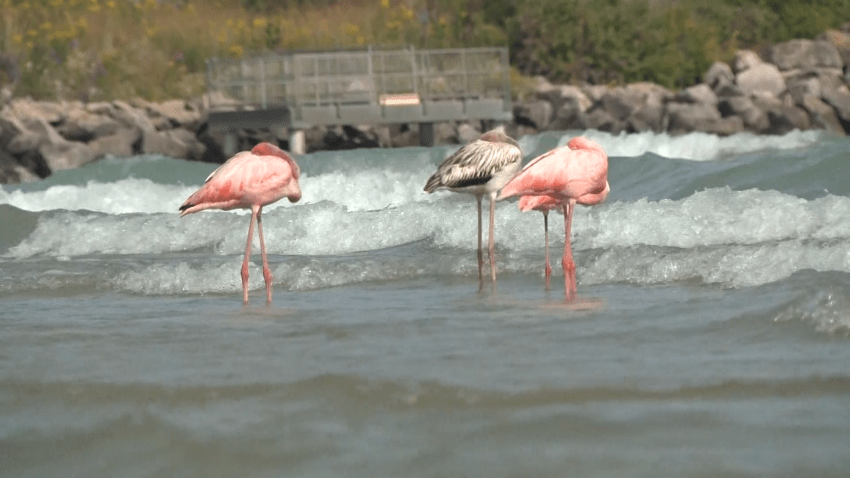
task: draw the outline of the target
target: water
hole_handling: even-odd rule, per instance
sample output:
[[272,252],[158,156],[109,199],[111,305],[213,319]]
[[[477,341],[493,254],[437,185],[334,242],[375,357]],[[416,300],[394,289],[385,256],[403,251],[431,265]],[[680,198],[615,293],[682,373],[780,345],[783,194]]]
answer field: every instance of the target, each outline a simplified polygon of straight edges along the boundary
[[[284,201],[266,209],[263,225],[275,282],[274,304],[265,307],[258,253],[251,266],[251,305],[242,307],[239,269],[249,217],[243,212],[204,212],[179,219],[177,209],[215,166],[154,156],[108,159],[79,170],[61,172],[41,182],[1,188],[0,197],[0,476],[329,476],[847,476],[850,427],[850,173],[847,158],[850,140],[815,132],[795,132],[782,137],[641,134],[614,136],[588,131],[610,153],[610,197],[602,206],[577,209],[573,230],[580,296],[587,310],[565,307],[558,259],[551,292],[543,290],[543,223],[540,213],[520,213],[512,200],[497,205],[496,239],[499,283],[478,292],[473,198],[446,192],[426,195],[421,188],[451,147],[317,153],[301,157],[303,200],[295,205]],[[527,159],[567,141],[573,134],[549,133],[520,140]],[[560,215],[550,225],[555,257],[563,244]]]

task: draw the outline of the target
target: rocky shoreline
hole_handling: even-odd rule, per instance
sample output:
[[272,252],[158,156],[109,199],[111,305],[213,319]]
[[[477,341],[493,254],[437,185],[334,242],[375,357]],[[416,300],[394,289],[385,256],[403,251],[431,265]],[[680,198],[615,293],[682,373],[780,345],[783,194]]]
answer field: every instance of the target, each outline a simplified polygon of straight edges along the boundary
[[[794,40],[770,47],[760,55],[750,50],[739,51],[731,65],[717,62],[704,74],[703,83],[676,92],[649,82],[614,87],[591,85],[553,85],[538,77],[534,92],[513,106],[513,120],[504,125],[508,134],[516,138],[544,131],[596,129],[613,133],[648,131],[682,134],[696,131],[726,136],[741,132],[760,134],[783,134],[793,130],[823,129],[840,136],[850,132],[850,35],[832,29],[814,40]],[[171,157],[219,163],[225,161],[223,136],[210,131],[206,122],[205,97],[194,101],[173,100],[155,104],[144,100],[101,102],[46,102],[7,98],[0,114],[0,183],[17,183],[47,177],[55,171],[79,167],[108,155],[164,154]],[[364,147],[395,147],[419,145],[418,124],[316,127],[305,131],[306,152]],[[464,143],[477,137],[485,126],[479,122],[434,124],[434,144]],[[287,148],[289,139],[287,131],[242,130],[237,136],[237,150],[247,149],[261,141],[273,141]]]

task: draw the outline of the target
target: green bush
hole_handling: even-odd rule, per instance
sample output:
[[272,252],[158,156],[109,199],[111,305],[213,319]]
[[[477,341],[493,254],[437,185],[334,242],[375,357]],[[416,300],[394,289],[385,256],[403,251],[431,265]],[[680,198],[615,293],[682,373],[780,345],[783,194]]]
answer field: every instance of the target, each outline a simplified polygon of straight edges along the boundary
[[[151,100],[198,97],[204,90],[205,59],[214,56],[239,56],[275,51],[414,45],[419,48],[510,46],[512,68],[518,75],[544,75],[552,82],[587,82],[606,85],[648,80],[673,88],[696,84],[713,61],[730,61],[739,47],[760,50],[767,45],[796,38],[812,38],[829,28],[839,28],[850,20],[850,0],[513,0],[244,0],[237,2],[215,0],[0,0],[0,85],[13,85],[15,94],[40,99],[77,99],[92,100],[139,97]],[[526,91],[527,83],[515,91]]]

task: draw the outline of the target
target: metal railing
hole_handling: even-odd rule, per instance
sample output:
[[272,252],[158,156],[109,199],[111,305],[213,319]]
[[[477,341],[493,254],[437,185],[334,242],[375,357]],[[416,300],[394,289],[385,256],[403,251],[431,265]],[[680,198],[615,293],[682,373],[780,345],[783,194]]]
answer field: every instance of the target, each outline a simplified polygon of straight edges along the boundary
[[[294,122],[327,123],[344,119],[347,108],[364,117],[363,122],[386,120],[386,109],[396,104],[409,107],[415,105],[422,109],[415,116],[426,121],[429,117],[429,107],[442,102],[460,104],[459,116],[497,116],[501,119],[511,111],[508,54],[507,48],[482,48],[419,50],[412,48],[389,50],[369,48],[364,50],[267,55],[241,59],[225,59],[215,58],[207,60],[207,81],[212,111],[238,108],[259,109],[285,107],[290,108]],[[433,111],[441,118],[451,115],[449,110],[437,108]],[[486,100],[490,108],[476,107],[471,102]]]

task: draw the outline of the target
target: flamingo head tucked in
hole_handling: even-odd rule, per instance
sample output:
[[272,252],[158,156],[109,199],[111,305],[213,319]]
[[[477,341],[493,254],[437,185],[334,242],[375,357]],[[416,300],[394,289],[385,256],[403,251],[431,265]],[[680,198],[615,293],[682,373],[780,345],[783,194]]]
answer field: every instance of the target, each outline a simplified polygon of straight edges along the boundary
[[252,148],[251,153],[258,156],[274,156],[283,159],[288,162],[292,171],[293,180],[287,186],[286,198],[292,203],[296,203],[301,199],[302,195],[299,185],[297,181],[300,176],[300,168],[296,162],[285,151],[270,143],[266,142],[262,142]]

